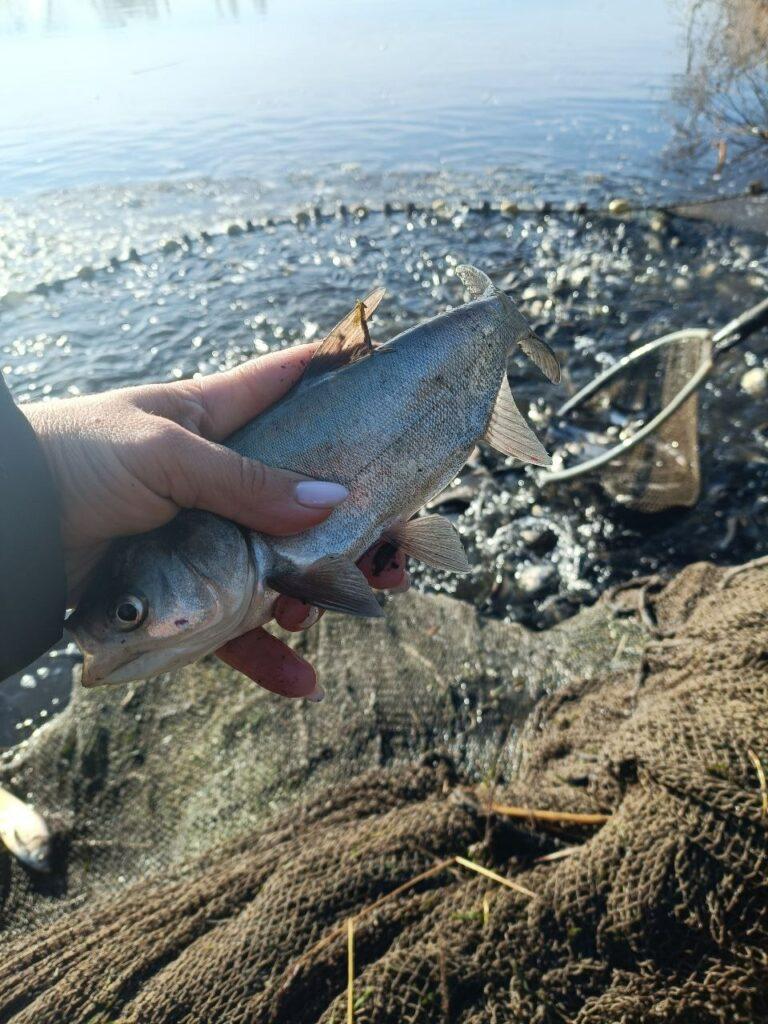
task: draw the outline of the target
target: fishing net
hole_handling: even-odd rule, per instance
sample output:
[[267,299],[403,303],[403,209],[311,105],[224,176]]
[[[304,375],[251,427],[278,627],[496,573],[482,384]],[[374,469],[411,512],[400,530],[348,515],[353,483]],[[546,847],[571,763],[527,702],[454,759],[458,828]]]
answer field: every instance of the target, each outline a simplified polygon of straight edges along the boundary
[[[758,769],[768,761],[767,571],[756,566],[735,574],[702,564],[690,567],[664,588],[637,584],[541,635],[478,617],[471,605],[413,593],[388,602],[384,625],[328,617],[298,643],[316,659],[330,695],[323,705],[282,702],[244,683],[213,662],[128,690],[77,692],[71,705],[5,767],[5,782],[45,811],[60,833],[57,871],[43,882],[5,861],[2,883],[4,943],[0,985],[0,1020],[41,1024],[256,1022],[391,1024],[543,1022],[756,1022],[768,1020],[768,902],[765,810]],[[349,944],[354,951],[352,1002],[348,1001]]]
[[[701,486],[699,443],[699,393],[695,392],[649,437],[609,464],[600,477],[604,490],[619,503],[633,510],[645,513],[656,513],[672,508],[691,508],[698,502]],[[711,355],[711,341],[708,336],[694,333],[687,340],[668,345],[658,353],[657,367],[639,378],[634,376],[623,384],[624,401],[629,391],[637,396],[638,384],[649,400],[645,403],[637,402],[637,406],[647,405],[653,414],[667,407],[699,368]],[[645,423],[651,417],[645,408]]]
[[[593,392],[566,405],[568,441],[557,456],[555,471],[544,478],[557,482],[563,469],[566,477],[583,467],[595,475],[605,493],[620,505],[637,512],[655,513],[674,508],[691,508],[697,503],[702,486],[699,447],[699,392],[694,386],[686,399],[685,388],[706,373],[712,364],[712,337],[706,330],[679,331],[637,351],[639,357],[626,365],[618,364],[616,373],[602,384],[596,379]],[[589,469],[590,463],[602,457],[602,462]],[[617,455],[605,458],[615,447]]]

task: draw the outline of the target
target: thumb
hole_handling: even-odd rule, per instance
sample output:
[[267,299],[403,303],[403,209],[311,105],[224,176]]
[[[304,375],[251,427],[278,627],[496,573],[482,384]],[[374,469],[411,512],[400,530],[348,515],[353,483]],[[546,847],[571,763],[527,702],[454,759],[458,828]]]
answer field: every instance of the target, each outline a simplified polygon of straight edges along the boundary
[[271,468],[256,460],[245,458],[222,446],[188,433],[183,446],[183,453],[174,470],[171,498],[179,506],[210,511],[230,519],[248,528],[275,535],[285,535],[300,532],[324,520],[348,495],[347,487],[334,482],[313,480],[285,470]]

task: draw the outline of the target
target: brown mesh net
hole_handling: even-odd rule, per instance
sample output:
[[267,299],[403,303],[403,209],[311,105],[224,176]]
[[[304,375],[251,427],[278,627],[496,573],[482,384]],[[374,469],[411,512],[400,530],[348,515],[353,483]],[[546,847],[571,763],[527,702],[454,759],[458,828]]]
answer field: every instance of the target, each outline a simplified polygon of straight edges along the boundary
[[[601,474],[601,483],[605,491],[621,504],[636,511],[652,514],[672,508],[691,508],[698,502],[701,486],[699,447],[699,393],[695,392],[649,437],[610,464]],[[711,358],[712,345],[710,337],[692,333],[689,339],[666,346],[654,357],[658,359],[659,394],[655,407],[656,413],[670,404],[703,363]],[[637,382],[630,377],[623,386],[632,388]]]
[[[209,664],[131,691],[83,693],[6,768],[6,781],[49,813],[62,836],[57,872],[42,883],[6,863],[3,885],[5,937],[0,984],[0,1021],[43,1023],[348,1022],[346,921],[353,917],[355,965],[352,1017],[356,1024],[554,1022],[756,1022],[768,1020],[767,820],[756,765],[768,763],[767,570],[755,567],[729,577],[723,570],[697,564],[660,590],[644,592],[645,632],[633,614],[640,591],[628,590],[538,637],[510,624],[481,621],[469,605],[414,594],[389,602],[385,627],[329,618],[307,639],[328,683],[329,698],[320,708],[273,700]],[[608,816],[604,824],[496,812],[502,804]],[[457,855],[524,886],[517,892],[458,863]]]

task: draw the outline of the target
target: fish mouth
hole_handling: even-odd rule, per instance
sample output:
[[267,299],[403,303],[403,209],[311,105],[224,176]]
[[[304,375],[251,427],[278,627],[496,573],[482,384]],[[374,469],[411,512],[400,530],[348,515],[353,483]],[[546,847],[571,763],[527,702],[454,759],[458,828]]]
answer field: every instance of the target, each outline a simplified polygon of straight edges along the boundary
[[83,648],[83,662],[81,672],[81,685],[86,688],[92,688],[104,685],[120,684],[143,680],[188,663],[190,659],[189,653],[173,648],[141,653],[126,660],[114,655],[105,654],[101,652],[97,655]]
[[134,659],[122,664],[118,662],[106,663],[103,658],[97,658],[94,654],[84,651],[80,679],[81,683],[86,689],[108,684],[134,681],[137,677],[133,669]]
[[65,635],[77,644],[83,656],[79,682],[85,688],[141,681],[182,667],[217,648],[227,637],[205,638],[205,642],[173,642],[172,637],[165,645],[142,650],[126,650],[121,643],[103,639],[75,621],[73,629],[68,619]]
[[80,677],[80,682],[83,687],[87,688],[138,681],[170,669],[183,661],[190,660],[178,649],[168,648],[145,652],[127,656],[123,650],[108,650],[96,642],[92,649],[87,638],[77,628],[73,629],[68,626],[65,632],[79,647],[83,656]]

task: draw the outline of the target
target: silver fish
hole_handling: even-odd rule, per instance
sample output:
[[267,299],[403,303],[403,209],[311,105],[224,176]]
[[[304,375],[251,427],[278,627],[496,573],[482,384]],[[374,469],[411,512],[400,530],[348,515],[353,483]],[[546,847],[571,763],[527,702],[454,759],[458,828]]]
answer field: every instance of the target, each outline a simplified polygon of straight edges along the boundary
[[47,873],[50,869],[51,837],[46,822],[36,810],[0,786],[0,838],[11,854],[28,867],[35,871]]
[[370,341],[366,319],[384,292],[373,293],[333,330],[316,352],[299,383],[275,405],[229,438],[226,445],[243,455],[311,477],[341,482],[350,496],[320,524],[296,536],[276,538],[244,530],[227,520],[206,512],[184,511],[159,531],[115,544],[69,624],[84,653],[83,685],[127,682],[188,663],[268,620],[279,592],[327,609],[363,616],[381,616],[380,604],[354,560],[383,535],[412,557],[438,568],[462,573],[470,568],[457,533],[441,516],[411,517],[454,479],[480,438],[505,454],[544,466],[549,457],[515,405],[506,376],[507,356],[516,344],[556,383],[560,371],[553,352],[534,334],[509,298],[480,271],[466,266],[456,271],[468,290],[472,301],[408,330],[378,347]]

